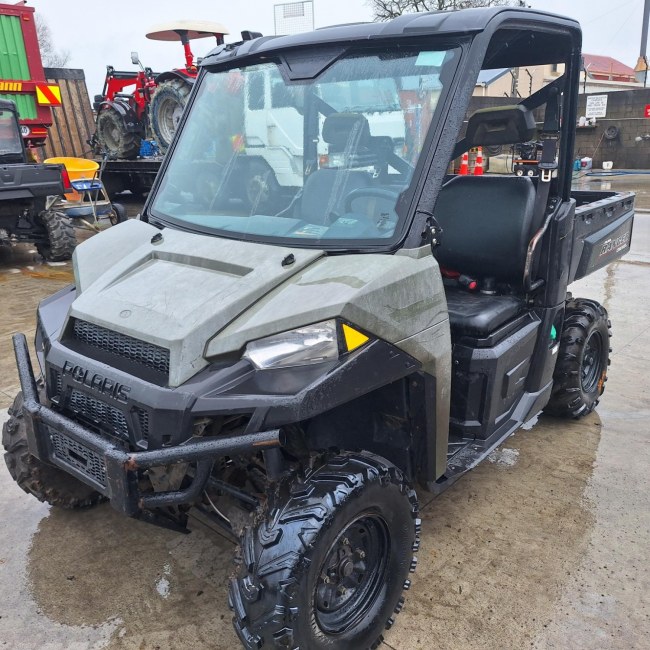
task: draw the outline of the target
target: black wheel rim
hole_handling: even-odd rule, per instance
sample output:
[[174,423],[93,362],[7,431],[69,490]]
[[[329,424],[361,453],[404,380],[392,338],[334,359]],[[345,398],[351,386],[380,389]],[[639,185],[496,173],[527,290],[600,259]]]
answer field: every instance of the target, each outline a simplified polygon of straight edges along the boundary
[[603,345],[600,333],[596,332],[592,332],[585,345],[583,356],[581,372],[581,380],[582,390],[586,393],[592,393],[596,388],[600,379],[602,362],[602,353]]
[[317,623],[323,632],[330,634],[339,634],[352,628],[362,620],[373,605],[385,585],[390,547],[390,539],[387,526],[383,519],[377,515],[365,514],[350,522],[329,549],[320,570],[314,596],[314,609]]

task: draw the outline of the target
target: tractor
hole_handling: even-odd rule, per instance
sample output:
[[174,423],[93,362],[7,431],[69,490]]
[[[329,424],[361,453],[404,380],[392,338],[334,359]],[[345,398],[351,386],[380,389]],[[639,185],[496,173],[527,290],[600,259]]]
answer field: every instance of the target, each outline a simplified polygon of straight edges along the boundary
[[91,141],[99,153],[105,154],[114,159],[134,159],[140,154],[142,140],[155,140],[156,145],[153,149],[164,153],[170,144],[179,122],[189,94],[197,76],[197,66],[190,45],[190,40],[212,36],[216,38],[217,44],[223,44],[224,35],[228,33],[227,29],[218,23],[203,21],[176,21],[151,28],[146,35],[149,39],[163,41],[180,41],[184,47],[185,66],[161,73],[154,73],[151,68],[143,66],[136,51],[131,53],[132,64],[139,66],[138,71],[116,71],[113,66],[108,66],[102,93],[95,96],[93,105],[96,112],[96,132]]

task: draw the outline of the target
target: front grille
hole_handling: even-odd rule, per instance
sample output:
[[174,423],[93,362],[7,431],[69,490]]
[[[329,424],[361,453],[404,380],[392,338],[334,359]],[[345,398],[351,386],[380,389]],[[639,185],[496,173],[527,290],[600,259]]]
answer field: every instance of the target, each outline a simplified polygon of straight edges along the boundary
[[68,465],[80,471],[93,479],[102,486],[106,486],[107,482],[106,477],[106,469],[102,458],[99,454],[69,438],[48,427],[49,432],[55,456]]
[[169,350],[161,347],[108,329],[86,321],[74,319],[73,334],[74,338],[90,346],[143,365],[151,369],[165,374],[169,374]]
[[72,390],[67,408],[93,423],[112,429],[115,434],[128,439],[129,434],[127,420],[123,413],[118,409],[102,401],[89,396],[77,390]]

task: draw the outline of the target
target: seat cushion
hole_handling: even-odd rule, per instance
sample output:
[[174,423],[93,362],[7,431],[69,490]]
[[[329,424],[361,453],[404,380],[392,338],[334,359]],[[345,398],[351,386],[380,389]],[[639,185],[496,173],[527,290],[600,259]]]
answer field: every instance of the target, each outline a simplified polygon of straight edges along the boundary
[[520,313],[523,307],[523,300],[511,295],[489,295],[469,292],[463,289],[452,287],[446,287],[446,295],[451,329],[454,336],[464,335],[483,338]]

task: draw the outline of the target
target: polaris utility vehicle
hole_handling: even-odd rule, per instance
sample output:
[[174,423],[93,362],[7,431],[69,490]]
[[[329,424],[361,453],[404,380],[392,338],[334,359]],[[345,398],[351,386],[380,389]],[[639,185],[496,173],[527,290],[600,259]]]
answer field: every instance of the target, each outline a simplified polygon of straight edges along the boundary
[[0,99],[0,245],[9,245],[20,242],[33,243],[44,258],[51,261],[70,259],[76,244],[76,237],[71,221],[61,212],[56,209],[54,198],[72,190],[70,179],[63,165],[44,164],[29,162],[19,124],[19,117],[14,102]]
[[[228,586],[235,628],[245,648],[354,649],[376,647],[402,607],[419,542],[417,485],[438,494],[540,411],[571,418],[587,415],[596,405],[607,377],[610,333],[606,310],[594,301],[570,297],[567,285],[622,256],[630,247],[634,194],[570,192],[582,36],[577,22],[538,11],[502,8],[408,15],[387,23],[340,26],[288,37],[261,37],[219,47],[203,60],[187,109],[141,216],[83,242],[74,255],[75,284],[40,303],[35,347],[41,374],[35,375],[24,335],[13,337],[22,388],[3,433],[7,465],[20,486],[41,499],[63,507],[91,506],[104,498],[126,515],[185,530],[188,516],[200,517],[240,542],[238,567]],[[260,183],[258,201],[241,199],[253,143],[242,141],[242,109],[252,74],[272,77],[274,98],[300,115],[302,160],[294,193],[274,192],[275,183]],[[548,65],[561,70],[545,87],[517,103],[466,113],[480,69]],[[537,139],[544,143],[537,176],[449,176],[450,163],[471,147],[522,144]],[[394,83],[404,123],[404,146],[372,128],[383,79]],[[354,105],[334,101],[332,89],[376,81],[370,93],[357,92]],[[275,178],[286,172],[271,163],[297,157],[263,156]],[[394,115],[395,94],[384,95]],[[266,124],[277,129],[270,106]]]

